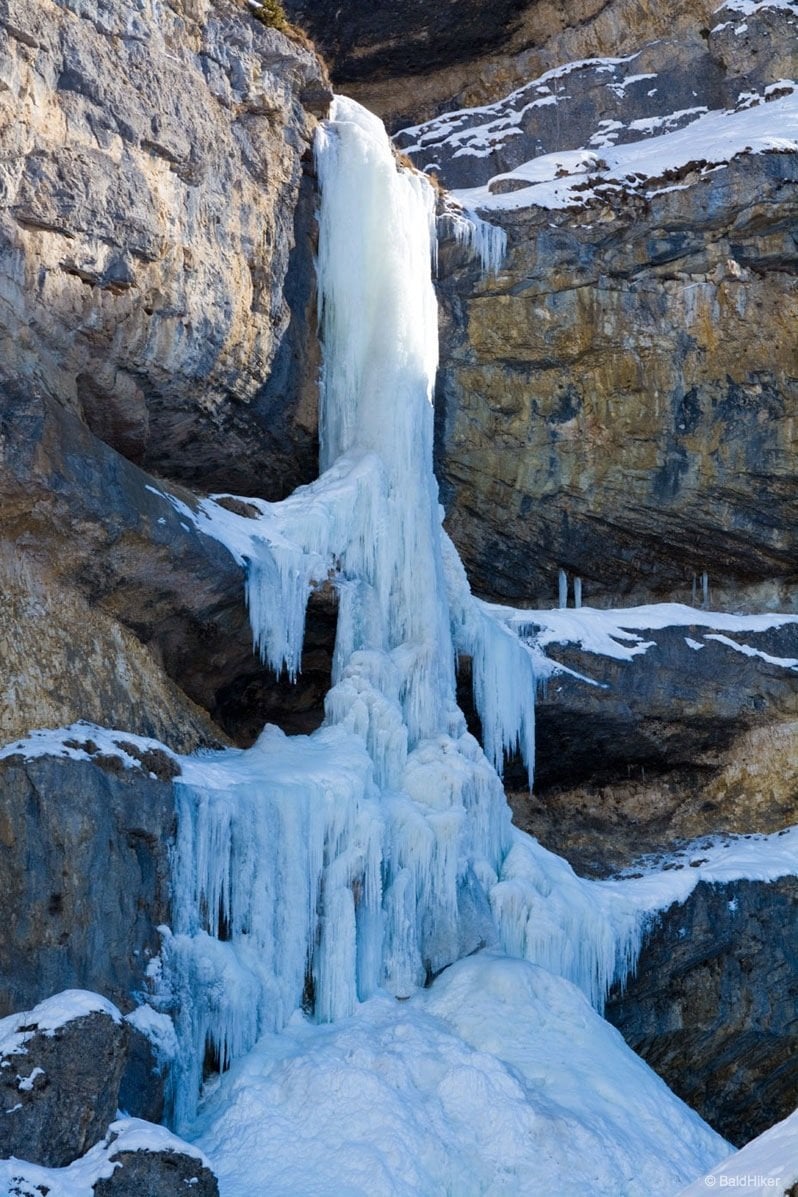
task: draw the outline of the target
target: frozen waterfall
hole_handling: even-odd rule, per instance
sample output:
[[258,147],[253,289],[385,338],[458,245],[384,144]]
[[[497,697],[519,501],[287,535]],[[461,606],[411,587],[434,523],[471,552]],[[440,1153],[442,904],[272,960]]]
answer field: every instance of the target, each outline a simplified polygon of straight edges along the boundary
[[[193,1117],[205,1059],[218,1070],[246,1052],[266,1032],[279,1031],[300,1008],[321,1023],[341,1019],[378,991],[406,998],[447,965],[483,946],[493,946],[542,965],[578,984],[597,1006],[638,949],[639,915],[617,895],[578,879],[568,865],[513,828],[498,774],[505,754],[519,749],[532,770],[535,675],[530,650],[505,620],[472,597],[459,556],[444,532],[432,462],[434,377],[437,363],[437,315],[431,272],[435,241],[435,196],[423,176],[398,168],[381,122],[351,101],[338,98],[317,139],[316,158],[321,194],[318,274],[324,362],[321,384],[321,477],[280,504],[252,501],[262,515],[254,522],[208,501],[192,518],[246,564],[248,604],[255,643],[270,666],[295,676],[300,664],[306,604],[312,588],[331,579],[338,593],[338,622],[332,687],[325,701],[325,725],[311,737],[288,737],[268,726],[254,748],[195,756],[183,771],[175,868],[175,928],[165,936],[159,989],[176,1022],[181,1054],[173,1071],[176,1124],[185,1125]],[[485,752],[469,733],[454,694],[457,653],[470,655]]]

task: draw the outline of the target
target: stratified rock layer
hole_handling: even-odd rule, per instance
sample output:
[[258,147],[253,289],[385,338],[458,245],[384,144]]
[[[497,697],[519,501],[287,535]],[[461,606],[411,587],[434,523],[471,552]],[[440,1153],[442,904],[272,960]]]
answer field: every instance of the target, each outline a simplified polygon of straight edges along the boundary
[[483,279],[454,252],[443,257],[443,363],[438,382],[439,469],[450,529],[479,591],[542,606],[554,602],[559,567],[582,577],[584,602],[602,607],[661,597],[689,602],[694,575],[709,574],[712,606],[765,601],[789,610],[796,567],[796,453],[798,293],[794,287],[797,155],[773,153],[735,160],[725,168],[649,199],[630,197],[574,210],[528,209],[501,215],[511,248],[499,277]]
[[798,1037],[795,1014],[798,998],[798,879],[786,878],[768,884],[742,881],[720,885],[699,884],[684,905],[674,905],[659,918],[646,939],[634,979],[629,980],[625,992],[610,999],[606,1014],[628,1041],[686,1102],[733,1143],[740,1146],[792,1112],[798,1100]]

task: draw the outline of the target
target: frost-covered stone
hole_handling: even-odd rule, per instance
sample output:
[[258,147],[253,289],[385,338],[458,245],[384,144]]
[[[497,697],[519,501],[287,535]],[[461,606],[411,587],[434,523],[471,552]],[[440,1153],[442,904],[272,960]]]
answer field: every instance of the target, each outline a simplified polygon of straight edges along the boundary
[[218,1197],[218,1182],[205,1156],[193,1146],[181,1140],[160,1126],[151,1125],[142,1121],[129,1119],[112,1123],[103,1145],[107,1160],[114,1167],[109,1175],[100,1175],[93,1185],[92,1197],[172,1197],[185,1193],[195,1197]]
[[22,1159],[0,1159],[0,1190],[9,1197],[42,1197],[50,1192],[56,1197],[177,1197],[181,1194],[197,1194],[201,1197],[218,1197],[218,1183],[206,1156],[193,1145],[181,1140],[163,1127],[135,1118],[120,1118],[109,1126],[106,1135],[82,1156],[63,1168],[47,1168]]

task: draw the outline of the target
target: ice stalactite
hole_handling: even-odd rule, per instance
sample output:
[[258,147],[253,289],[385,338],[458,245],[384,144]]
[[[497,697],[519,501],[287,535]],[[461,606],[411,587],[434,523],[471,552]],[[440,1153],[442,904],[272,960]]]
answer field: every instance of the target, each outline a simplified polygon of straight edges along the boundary
[[[437,359],[437,311],[431,275],[434,241],[434,195],[424,177],[398,168],[381,122],[351,101],[338,99],[318,136],[316,156],[321,195],[318,275],[324,360],[320,409],[321,477],[280,504],[255,503],[261,518],[250,521],[208,501],[193,517],[202,529],[222,540],[247,568],[247,594],[254,641],[270,667],[295,675],[300,664],[306,603],[312,588],[331,577],[339,593],[339,607],[332,687],[325,700],[325,726],[312,736],[288,738],[268,727],[254,749],[196,757],[181,779],[174,933],[165,937],[163,989],[176,1013],[180,1055],[175,1071],[177,1125],[193,1114],[205,1057],[216,1068],[247,1051],[264,1031],[280,1029],[301,1006],[323,1022],[342,1017],[379,988],[403,998],[450,963],[486,944],[503,947],[578,982],[597,1003],[634,948],[635,919],[614,896],[599,899],[564,863],[512,828],[499,776],[505,754],[519,749],[532,770],[535,681],[532,653],[499,611],[473,598],[456,551],[444,533],[433,464],[433,390]],[[455,698],[456,654],[469,654],[486,752],[468,732]]]
[[479,260],[483,274],[489,276],[497,274],[501,268],[507,252],[507,237],[503,229],[484,220],[471,210],[450,208],[447,215],[452,234],[457,244],[462,246]]

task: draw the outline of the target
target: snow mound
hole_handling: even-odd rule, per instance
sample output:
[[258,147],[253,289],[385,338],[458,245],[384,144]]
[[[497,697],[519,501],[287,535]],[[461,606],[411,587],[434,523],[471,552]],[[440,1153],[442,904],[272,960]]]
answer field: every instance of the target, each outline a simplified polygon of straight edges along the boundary
[[665,1197],[727,1155],[730,1148],[691,1111],[628,1049],[618,1032],[602,1021],[575,987],[531,965],[485,953],[454,964],[430,988],[402,1004],[378,995],[334,1026],[312,1027],[298,1015],[281,1035],[265,1036],[250,1054],[238,1062],[209,1097],[196,1128],[201,1146],[215,1161],[223,1197],[249,1197],[255,1190],[276,1197],[419,1197],[419,1193],[467,1197],[538,1197],[545,1193],[584,1192],[599,1197]]
[[798,1181],[798,1111],[786,1118],[750,1142],[712,1171],[682,1190],[678,1197],[704,1197],[709,1191],[743,1191],[751,1197],[780,1197]]

